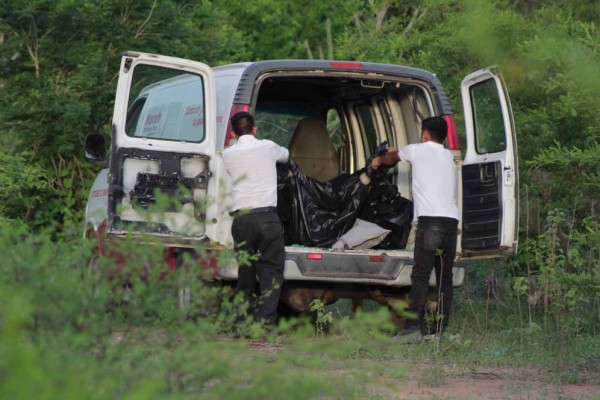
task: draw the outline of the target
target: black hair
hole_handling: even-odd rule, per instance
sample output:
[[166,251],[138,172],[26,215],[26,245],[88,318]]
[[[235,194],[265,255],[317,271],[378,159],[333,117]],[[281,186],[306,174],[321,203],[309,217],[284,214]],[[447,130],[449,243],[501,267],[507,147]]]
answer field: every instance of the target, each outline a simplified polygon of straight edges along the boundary
[[446,121],[442,117],[436,116],[434,117],[429,117],[424,119],[421,124],[422,128],[422,131],[428,131],[431,137],[434,141],[438,143],[443,144],[446,139],[447,135],[447,129],[448,129]]
[[241,136],[247,134],[251,134],[255,125],[254,117],[250,113],[243,111],[244,112],[239,112],[234,115],[231,119],[231,125],[233,129],[237,136]]

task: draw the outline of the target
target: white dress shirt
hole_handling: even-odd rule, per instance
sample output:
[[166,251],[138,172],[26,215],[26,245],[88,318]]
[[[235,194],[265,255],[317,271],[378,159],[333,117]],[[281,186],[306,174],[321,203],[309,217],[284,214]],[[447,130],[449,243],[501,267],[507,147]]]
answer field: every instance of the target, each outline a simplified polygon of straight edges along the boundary
[[412,170],[412,191],[415,220],[420,216],[447,217],[459,220],[459,214],[456,197],[457,189],[457,173],[452,153],[441,144],[431,141],[408,145],[399,151],[400,159],[410,162]]
[[289,151],[270,140],[263,139],[259,140],[250,133],[239,137],[237,143],[225,149],[222,154],[226,169],[232,180],[233,211],[273,206],[277,207],[277,179],[276,162],[286,162],[289,156]]

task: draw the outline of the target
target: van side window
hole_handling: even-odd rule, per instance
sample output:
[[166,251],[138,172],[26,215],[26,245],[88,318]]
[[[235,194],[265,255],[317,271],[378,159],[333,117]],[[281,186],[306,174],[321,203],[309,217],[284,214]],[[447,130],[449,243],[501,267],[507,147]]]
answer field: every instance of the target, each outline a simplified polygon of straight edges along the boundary
[[131,106],[128,112],[126,124],[126,128],[125,129],[128,136],[134,136],[136,130],[140,119],[141,114],[146,98],[140,98]]
[[407,140],[406,144],[418,143],[420,138],[421,121],[425,118],[431,116],[433,111],[426,94],[422,89],[415,87],[411,87],[401,90],[396,96],[398,107],[399,105],[403,125],[402,130],[403,130]]
[[340,119],[337,110],[332,108],[327,111],[327,116],[326,120],[327,130],[333,144],[336,150],[341,146],[342,142],[342,128]]
[[500,152],[506,150],[505,131],[504,123],[501,106],[495,81],[492,78],[470,87],[474,120],[476,152],[480,154]]
[[394,133],[391,122],[391,118],[389,110],[387,105],[384,99],[379,99],[377,103],[383,122],[388,142],[390,147],[396,147],[396,136]]
[[280,145],[287,148],[298,124],[300,120],[312,116],[307,110],[277,109],[277,107],[267,107],[259,105],[256,109],[255,116],[257,127],[257,137],[271,140]]
[[376,151],[378,145],[377,140],[377,136],[374,123],[373,116],[371,112],[371,107],[367,104],[360,104],[355,107],[355,111],[360,123],[361,131],[361,136],[362,136],[365,154],[368,157]]
[[204,84],[200,76],[166,68],[144,65],[139,65],[134,69],[130,94],[126,127],[127,136],[173,141],[202,142],[205,136]]

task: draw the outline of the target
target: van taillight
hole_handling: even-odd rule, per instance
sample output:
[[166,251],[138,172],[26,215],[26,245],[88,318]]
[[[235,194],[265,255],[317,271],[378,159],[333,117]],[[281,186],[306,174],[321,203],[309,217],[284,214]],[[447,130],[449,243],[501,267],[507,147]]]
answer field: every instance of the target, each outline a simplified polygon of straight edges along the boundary
[[352,62],[330,62],[330,66],[333,68],[340,69],[360,69],[364,68],[362,63]]
[[232,138],[231,131],[232,131],[231,122],[231,117],[237,113],[240,112],[244,111],[249,112],[250,107],[246,104],[233,104],[233,105],[231,109],[229,117],[228,117],[226,134],[225,139],[225,147],[229,146],[230,142]]
[[373,262],[384,262],[385,260],[385,256],[383,255],[374,255],[370,256],[370,261]]
[[306,256],[307,259],[312,260],[322,260],[322,254],[314,253],[308,253]]
[[456,122],[454,116],[448,114],[443,116],[447,123],[448,129],[447,135],[448,145],[449,150],[460,150],[460,142]]

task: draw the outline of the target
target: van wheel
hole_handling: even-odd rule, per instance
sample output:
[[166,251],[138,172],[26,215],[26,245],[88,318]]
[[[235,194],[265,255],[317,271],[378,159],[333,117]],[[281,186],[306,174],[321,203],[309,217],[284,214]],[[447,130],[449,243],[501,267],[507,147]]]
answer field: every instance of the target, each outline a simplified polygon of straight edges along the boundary
[[99,255],[96,252],[95,255],[94,253],[90,259],[89,258],[87,269],[88,274],[94,274],[98,272]]
[[302,312],[298,311],[291,307],[283,301],[279,301],[278,308],[278,314],[279,318],[289,319],[290,318],[294,318],[298,317],[302,315],[306,315],[306,312]]
[[178,306],[179,310],[185,315],[189,315],[188,314],[190,308],[191,298],[191,291],[189,286],[185,286],[183,287],[179,287],[178,290]]
[[[227,295],[221,290],[227,286],[218,281],[206,281],[200,280],[200,282],[190,285],[180,284],[177,289],[177,306],[183,317],[187,319],[205,318],[206,317],[217,316],[221,310],[222,303]],[[212,288],[216,288],[216,291],[211,291]]]

